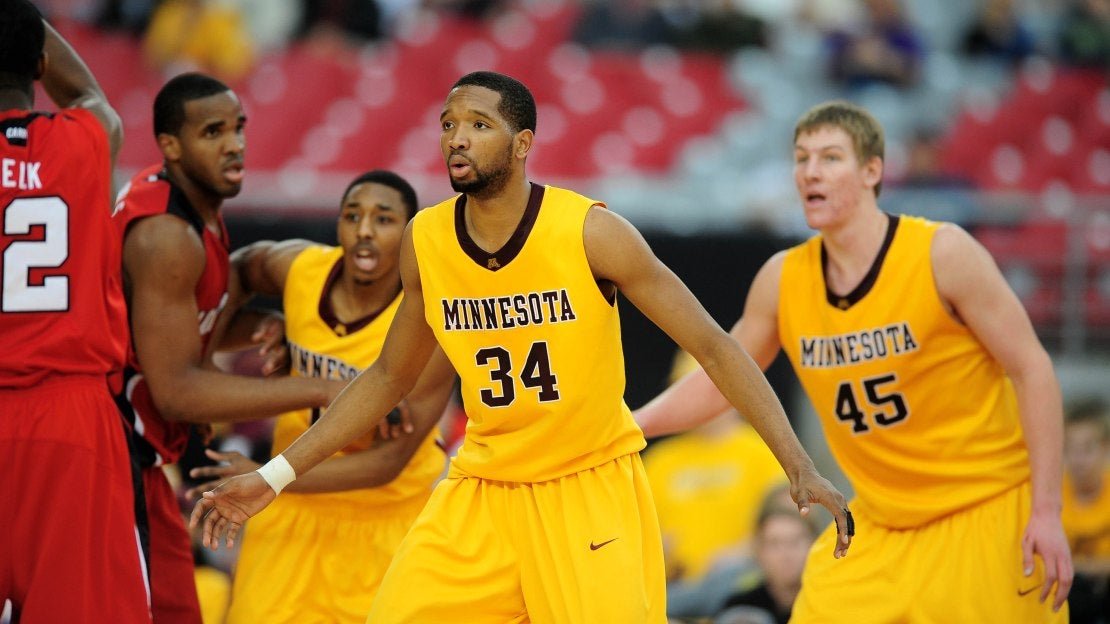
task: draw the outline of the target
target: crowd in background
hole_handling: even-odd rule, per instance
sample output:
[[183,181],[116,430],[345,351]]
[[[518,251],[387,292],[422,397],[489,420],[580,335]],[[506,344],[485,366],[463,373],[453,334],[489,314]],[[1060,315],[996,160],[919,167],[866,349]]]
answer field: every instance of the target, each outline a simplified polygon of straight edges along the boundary
[[[746,47],[770,48],[802,29],[817,31],[824,38],[829,76],[839,82],[858,86],[877,81],[907,88],[919,80],[930,37],[907,10],[903,0],[793,0],[782,2],[763,0],[573,0],[582,6],[572,39],[590,47],[638,49],[658,44],[681,50],[728,54]],[[45,9],[110,29],[124,30],[144,39],[149,62],[158,65],[191,62],[229,78],[249,70],[253,59],[296,42],[311,41],[355,46],[393,37],[409,18],[425,10],[465,19],[491,19],[524,0],[55,0],[43,3]],[[982,0],[955,35],[960,52],[1016,63],[1033,54],[1045,54],[1075,66],[1110,68],[1110,4],[1104,0]]]

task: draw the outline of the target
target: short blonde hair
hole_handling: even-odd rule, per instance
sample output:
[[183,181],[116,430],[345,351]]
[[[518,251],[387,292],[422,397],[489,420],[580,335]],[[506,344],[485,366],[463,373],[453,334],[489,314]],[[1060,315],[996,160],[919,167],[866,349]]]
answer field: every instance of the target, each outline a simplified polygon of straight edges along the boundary
[[[845,100],[832,100],[816,105],[808,110],[796,122],[794,138],[795,143],[800,136],[817,130],[823,127],[832,127],[844,130],[850,137],[859,162],[863,165],[876,156],[883,162],[885,155],[885,142],[884,131],[879,121],[864,108]],[[875,187],[875,196],[879,196],[882,184],[881,179]]]

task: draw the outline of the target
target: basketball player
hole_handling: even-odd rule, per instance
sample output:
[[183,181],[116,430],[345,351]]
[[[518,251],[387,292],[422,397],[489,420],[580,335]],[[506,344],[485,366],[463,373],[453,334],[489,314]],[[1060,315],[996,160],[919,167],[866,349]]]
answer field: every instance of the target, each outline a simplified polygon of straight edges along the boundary
[[449,92],[441,117],[441,148],[453,188],[462,194],[418,214],[402,238],[401,271],[405,294],[379,359],[344,391],[316,426],[259,471],[235,478],[203,497],[191,515],[194,526],[203,522],[203,542],[212,548],[225,528],[230,545],[247,517],[263,509],[287,483],[375,424],[410,389],[438,342],[459,373],[469,423],[461,449],[393,559],[367,620],[375,624],[393,622],[665,622],[665,585],[660,531],[639,454],[646,442],[623,401],[624,371],[617,308],[618,289],[698,359],[767,441],[791,479],[793,497],[805,512],[816,502],[830,508],[843,529],[834,556],[846,554],[851,526],[842,495],[818,473],[795,436],[770,386],[739,345],[718,327],[682,283],[652,253],[636,229],[598,202],[566,190],[529,182],[524,163],[533,145],[537,109],[529,89],[515,79],[489,71],[462,76]]
[[[831,450],[855,489],[857,529],[868,538],[834,571],[820,555],[837,537],[831,528],[814,544],[791,622],[1065,622],[1073,570],[1061,523],[1062,400],[1049,356],[1038,341],[1025,311],[985,249],[956,225],[882,213],[877,204],[883,171],[884,131],[870,113],[850,103],[834,101],[811,108],[797,121],[794,143],[794,178],[808,224],[820,234],[771,258],[756,275],[741,318],[731,332],[764,369],[784,349],[819,417]],[[679,430],[716,415],[726,403],[702,372],[693,372],[635,414],[648,437]]]
[[238,195],[244,177],[245,117],[237,95],[221,82],[203,74],[186,73],[167,81],[154,101],[154,133],[164,161],[138,173],[120,193],[115,217],[122,239],[124,280],[130,315],[132,347],[121,406],[139,436],[137,444],[150,531],[152,607],[156,623],[201,622],[195,587],[191,544],[174,491],[162,468],[177,461],[185,449],[191,424],[265,417],[293,409],[325,406],[344,384],[339,381],[288,377],[267,379],[226,374],[207,364],[210,337],[228,297],[228,238],[220,210],[223,200]]
[[[363,436],[309,471],[251,523],[237,559],[228,624],[291,621],[317,615],[335,622],[363,622],[396,548],[429,498],[434,483],[443,472],[446,460],[435,427],[453,388],[456,373],[439,351],[405,402],[417,428],[415,432],[375,446],[373,436]],[[398,266],[402,232],[418,209],[416,193],[407,181],[390,171],[374,170],[358,176],[344,191],[337,228],[338,247],[323,246],[303,240],[260,241],[233,252],[230,261],[246,292],[281,296],[293,375],[349,379],[374,362],[381,350],[388,328],[401,302],[401,280]],[[320,416],[317,409],[282,414],[275,426],[273,452],[282,452]],[[193,477],[227,477],[255,470],[260,466],[239,454],[208,452],[209,456],[223,465],[194,468]],[[400,450],[381,448],[401,444]]]
[[[136,524],[126,435],[111,393],[119,387],[126,350],[126,311],[119,275],[120,255],[110,217],[113,160],[122,140],[122,123],[84,62],[27,0],[0,1],[0,267],[4,276],[0,298],[0,478],[0,613],[9,600],[14,622],[101,622],[109,612],[113,622],[149,623],[150,615]],[[53,113],[32,110],[37,79],[59,110]]]

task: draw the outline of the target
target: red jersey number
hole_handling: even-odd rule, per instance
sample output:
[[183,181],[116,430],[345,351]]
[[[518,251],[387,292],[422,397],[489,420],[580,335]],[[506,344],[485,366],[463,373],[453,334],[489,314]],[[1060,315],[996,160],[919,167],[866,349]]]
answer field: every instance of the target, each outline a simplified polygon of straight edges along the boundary
[[42,277],[39,284],[32,283],[31,270],[58,268],[67,260],[69,251],[68,228],[68,205],[59,197],[36,197],[32,198],[16,198],[4,208],[3,231],[6,236],[30,236],[33,226],[42,226],[43,234],[40,240],[15,240],[3,252],[3,290],[0,296],[0,309],[4,312],[42,312],[65,311],[69,306],[69,276],[53,275]]

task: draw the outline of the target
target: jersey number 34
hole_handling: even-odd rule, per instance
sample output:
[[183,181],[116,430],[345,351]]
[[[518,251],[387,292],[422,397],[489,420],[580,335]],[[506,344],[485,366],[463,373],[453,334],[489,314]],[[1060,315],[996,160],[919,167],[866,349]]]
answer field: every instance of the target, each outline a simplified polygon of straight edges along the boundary
[[[485,388],[480,391],[481,402],[492,408],[505,407],[513,403],[516,397],[516,381],[511,354],[507,349],[500,346],[481,348],[475,355],[476,364],[481,367],[488,366],[490,379],[497,387]],[[552,371],[547,341],[538,341],[532,343],[519,374],[519,380],[524,389],[537,389],[539,402],[557,401],[561,397],[557,388],[558,378]]]

